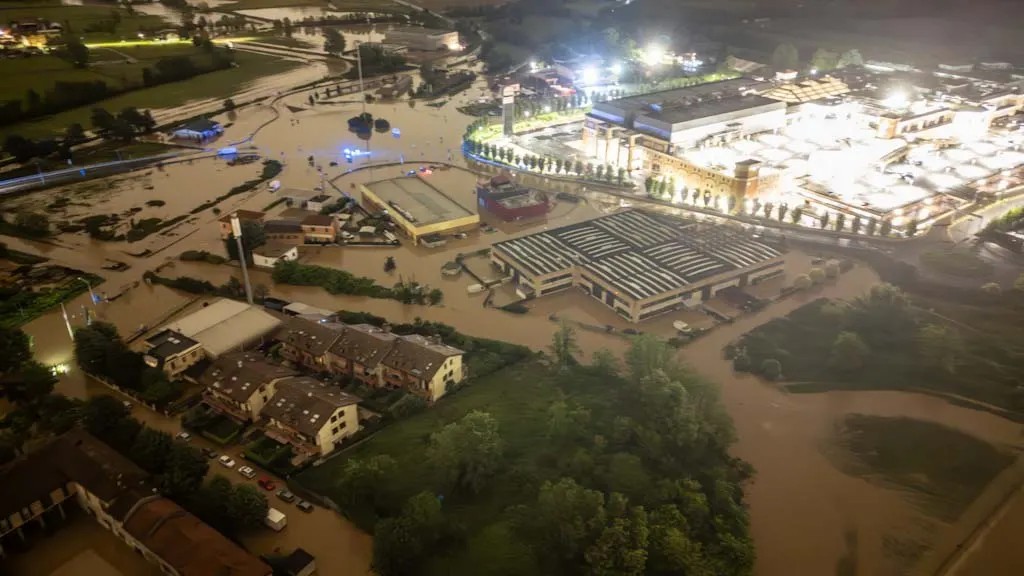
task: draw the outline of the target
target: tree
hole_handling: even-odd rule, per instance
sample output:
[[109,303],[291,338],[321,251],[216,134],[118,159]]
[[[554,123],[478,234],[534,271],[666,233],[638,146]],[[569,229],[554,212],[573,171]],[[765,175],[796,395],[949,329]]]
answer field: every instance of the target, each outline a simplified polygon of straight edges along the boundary
[[6,376],[0,387],[11,401],[23,405],[29,405],[34,404],[51,393],[57,380],[49,368],[35,361],[30,361],[22,364],[15,373]]
[[5,374],[19,369],[21,366],[32,358],[32,354],[30,348],[30,341],[28,335],[19,328],[0,327],[0,374]]
[[919,224],[916,219],[910,219],[905,226],[905,233],[907,237],[912,237],[917,233]]
[[964,344],[958,333],[953,329],[944,325],[936,324],[927,324],[920,329],[917,336],[917,349],[922,358],[922,365],[939,369],[950,374],[954,373],[957,365],[964,354]]
[[392,457],[385,455],[380,455],[361,459],[356,458],[346,461],[337,483],[338,493],[343,497],[339,504],[343,505],[347,511],[353,511],[364,520],[374,518],[392,511],[390,486],[388,482],[394,473],[396,464]]
[[819,47],[814,53],[811,60],[811,68],[820,71],[826,71],[834,69],[838,66],[840,55],[837,53]]
[[427,295],[427,299],[430,305],[438,305],[442,302],[443,298],[443,292],[437,288],[433,288]]
[[790,211],[791,221],[795,224],[800,224],[802,218],[803,212],[803,208],[799,206],[793,208],[791,212]]
[[425,553],[422,544],[410,522],[403,517],[385,519],[378,522],[374,529],[372,570],[380,576],[403,576],[416,573],[422,559]]
[[581,559],[584,551],[606,524],[606,514],[603,495],[598,491],[582,487],[571,478],[562,478],[556,484],[548,481],[542,485],[538,494],[536,505],[523,511],[525,517],[520,521],[523,531],[529,534],[536,543],[542,555],[557,563]]
[[627,513],[613,519],[601,532],[597,539],[583,554],[590,573],[595,575],[640,576],[645,573],[649,532],[647,515],[642,507],[633,507]]
[[813,284],[821,284],[827,277],[827,275],[823,269],[818,267],[814,267],[809,271],[808,275],[811,280]]
[[66,128],[63,140],[65,144],[74,145],[83,142],[86,138],[85,131],[82,125],[78,123],[73,123]]
[[800,274],[794,278],[793,286],[798,289],[802,290],[806,290],[812,287],[814,283],[811,279],[808,274]]
[[89,49],[80,41],[74,38],[69,38],[66,42],[63,52],[74,66],[78,68],[84,68],[88,65],[89,57]]
[[877,224],[877,220],[873,217],[869,217],[866,225],[865,232],[867,235],[871,236],[875,234]]
[[342,34],[335,28],[324,28],[323,33],[325,40],[324,48],[325,52],[335,55],[340,55],[345,49],[345,40]]
[[863,66],[864,62],[863,58],[857,49],[852,49],[846,51],[841,54],[837,62],[837,67],[842,68],[853,66]]
[[767,358],[761,363],[760,372],[766,379],[774,381],[781,378],[782,372],[781,364],[777,359],[771,358]]
[[[257,221],[249,220],[242,220],[240,224],[242,235],[242,242],[247,262],[252,264],[252,251],[266,243],[266,234],[262,223]],[[225,241],[225,247],[229,260],[239,260],[237,243],[232,233]]]
[[841,232],[843,231],[845,224],[845,214],[841,213],[837,213],[834,226],[836,231]]
[[830,220],[830,213],[826,211],[819,216],[819,221],[821,229],[825,229],[828,225]]
[[886,237],[890,235],[892,227],[892,223],[891,220],[886,219],[882,220],[879,231],[879,235]]
[[565,370],[576,363],[574,355],[580,351],[576,338],[575,330],[565,322],[563,320],[552,337],[552,343],[549,348],[550,348],[560,369]]
[[1024,291],[1024,273],[1021,273],[1015,281],[1013,286],[1014,290],[1020,291]]
[[45,213],[29,212],[20,212],[16,214],[14,224],[19,230],[28,235],[41,237],[50,235],[50,222],[48,217]]
[[165,469],[160,479],[160,489],[163,494],[173,499],[188,496],[199,490],[209,469],[209,461],[197,450],[189,445],[182,442],[174,442],[166,456],[166,462]]
[[234,486],[227,504],[227,514],[236,530],[245,530],[256,529],[262,526],[266,517],[269,506],[266,497],[257,487],[247,484],[239,484]]
[[861,218],[859,215],[855,215],[851,222],[851,232],[854,234],[858,234],[861,228],[862,224]]
[[167,462],[168,455],[173,446],[174,442],[168,433],[144,427],[139,433],[129,452],[129,457],[144,470],[154,474],[161,474],[165,469]]
[[446,478],[447,487],[451,490],[466,489],[472,492],[479,492],[486,480],[496,472],[501,463],[503,446],[498,430],[498,422],[487,412],[473,411],[457,421],[449,424],[431,436],[428,457]]
[[605,348],[603,348],[594,352],[592,356],[592,366],[602,373],[610,375],[618,375],[620,371],[619,360],[612,352]]
[[797,48],[791,44],[781,44],[773,51],[772,62],[773,67],[780,70],[784,70],[797,69],[799,62],[799,54]]
[[829,364],[834,369],[843,373],[849,373],[857,371],[863,368],[870,350],[855,332],[843,331],[837,335],[832,345]]
[[234,110],[236,106],[235,102],[230,98],[228,98],[224,100],[222,105],[224,109],[230,111],[230,110]]

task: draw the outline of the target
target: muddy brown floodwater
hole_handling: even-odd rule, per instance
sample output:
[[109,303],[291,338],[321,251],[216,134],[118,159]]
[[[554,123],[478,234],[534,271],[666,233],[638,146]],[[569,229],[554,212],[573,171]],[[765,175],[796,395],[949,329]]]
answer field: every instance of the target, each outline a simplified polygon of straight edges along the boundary
[[[720,353],[724,345],[760,323],[787,313],[814,296],[849,298],[863,294],[878,278],[860,265],[817,293],[785,300],[715,330],[679,352],[697,373],[721,385],[723,401],[735,423],[739,438],[733,452],[753,465],[757,472],[747,491],[757,555],[756,573],[761,576],[832,575],[842,560],[858,565],[859,573],[883,576],[900,573],[901,565],[887,555],[886,544],[894,538],[927,541],[944,527],[915,507],[904,493],[841,473],[822,452],[837,423],[850,413],[909,417],[941,422],[1000,446],[1020,449],[1020,427],[999,418],[920,395],[892,392],[839,392],[794,396],[752,377],[735,375]],[[310,106],[305,92],[287,97],[274,105],[247,106],[220,121],[234,122],[213,148],[233,144],[256,147],[263,155],[286,163],[279,179],[284,187],[313,188],[324,177],[305,160],[310,154],[338,189],[356,195],[356,183],[391,177],[437,160],[463,165],[458,144],[469,119],[454,109],[479,97],[483,79],[469,90],[434,107],[403,101],[365,105],[370,114],[388,119],[399,134],[375,133],[367,143],[348,131],[346,119],[364,109],[357,94]],[[304,251],[304,261],[338,267],[387,285],[409,278],[444,290],[442,307],[406,306],[394,301],[331,295],[317,287],[273,286],[268,270],[252,271],[253,282],[267,285],[275,296],[329,309],[361,310],[406,323],[418,318],[447,323],[472,336],[498,338],[544,350],[558,324],[548,318],[552,313],[594,326],[624,326],[614,313],[574,291],[536,300],[528,314],[516,315],[482,307],[483,295],[469,295],[465,288],[474,281],[465,274],[452,280],[441,276],[440,267],[447,261],[512,236],[579,221],[615,208],[616,202],[589,201],[581,204],[559,203],[547,220],[498,225],[494,234],[475,233],[440,249],[323,247]],[[10,247],[35,253],[107,278],[100,290],[110,294],[125,293],[116,302],[99,304],[96,313],[128,335],[141,325],[156,326],[191,297],[139,282],[144,272],[162,265],[161,276],[197,276],[219,285],[238,272],[237,268],[176,261],[182,250],[223,251],[213,210],[205,210],[172,230],[132,244],[96,242],[81,234],[63,235],[50,244],[3,238]],[[207,159],[56,190],[39,192],[9,201],[5,208],[30,207],[44,209],[59,196],[72,197],[73,204],[52,212],[57,219],[74,219],[93,214],[137,212],[129,217],[173,219],[258,173],[258,165],[228,167],[223,160]],[[284,535],[262,534],[249,542],[261,551],[300,544],[315,554],[324,572],[344,576],[366,574],[372,545],[367,536],[340,517],[319,509],[314,515],[294,517]],[[52,364],[72,361],[71,343],[59,310],[26,325],[42,361]],[[474,207],[474,175],[454,169],[424,176],[465,206]],[[268,189],[263,186],[219,203],[222,213],[237,209],[261,210],[278,197]],[[621,353],[628,341],[600,330],[580,330],[577,337],[586,356],[603,347]],[[59,390],[81,398],[98,390],[73,369],[60,381]],[[642,325],[644,330],[669,336],[673,319],[689,318],[681,312]],[[791,253],[786,275],[807,271],[808,254]],[[72,324],[80,326],[85,295],[68,304]],[[110,260],[125,261],[133,267],[121,273],[102,269]],[[342,158],[345,147],[367,151],[350,165]],[[138,414],[162,429],[175,430],[175,422]],[[382,271],[385,257],[394,256],[399,267],[392,275]],[[471,266],[477,273],[489,273],[487,259],[473,259]],[[402,162],[406,164],[347,172],[373,163]],[[988,538],[986,546],[1012,545],[1008,541]],[[145,205],[146,200],[162,200],[163,206]],[[287,209],[282,205],[270,211],[272,217]],[[339,196],[329,183],[328,194]]]

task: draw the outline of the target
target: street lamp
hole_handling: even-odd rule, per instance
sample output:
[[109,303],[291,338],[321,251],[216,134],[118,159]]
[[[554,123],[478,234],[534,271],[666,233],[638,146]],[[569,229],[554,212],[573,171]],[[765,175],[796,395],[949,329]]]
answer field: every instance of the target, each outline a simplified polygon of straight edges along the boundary
[[90,299],[94,306],[98,303],[98,300],[89,281],[82,277],[77,277],[77,279],[85,283],[88,289],[90,295]]

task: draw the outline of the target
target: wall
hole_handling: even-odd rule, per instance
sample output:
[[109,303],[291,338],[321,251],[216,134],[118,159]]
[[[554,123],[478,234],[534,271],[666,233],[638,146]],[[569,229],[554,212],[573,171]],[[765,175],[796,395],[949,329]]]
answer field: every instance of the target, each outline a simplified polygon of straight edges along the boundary
[[446,393],[447,383],[449,379],[448,373],[451,372],[450,380],[458,384],[463,378],[463,368],[462,355],[447,358],[429,384],[430,396],[431,401],[435,401]]
[[[322,455],[326,455],[334,450],[335,446],[346,437],[353,435],[358,431],[358,410],[356,405],[350,405],[337,409],[331,418],[337,417],[337,421],[332,422],[330,418],[319,431],[316,440],[317,445]],[[333,430],[336,426],[338,430],[336,434]]]

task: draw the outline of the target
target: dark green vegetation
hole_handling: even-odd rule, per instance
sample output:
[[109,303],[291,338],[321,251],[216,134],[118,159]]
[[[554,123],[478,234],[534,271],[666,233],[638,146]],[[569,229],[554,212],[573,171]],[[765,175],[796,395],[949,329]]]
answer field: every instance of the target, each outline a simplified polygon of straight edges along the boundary
[[92,325],[75,330],[75,354],[78,365],[85,373],[101,378],[144,401],[159,406],[165,406],[182,395],[182,385],[178,382],[170,381],[161,369],[146,367],[142,354],[130,350],[120,337],[115,327],[104,322],[94,322]]
[[980,281],[991,276],[993,272],[993,266],[975,254],[955,249],[949,250],[935,250],[922,253],[920,257],[920,263],[927,269],[944,274],[968,278],[974,278]]
[[834,454],[840,467],[851,474],[906,491],[932,514],[946,521],[954,521],[995,476],[1014,460],[1014,456],[961,431],[936,423],[904,418],[890,418],[852,414],[836,427],[836,445],[842,450]]
[[88,290],[87,284],[78,278],[85,278],[94,288],[103,281],[100,277],[83,273],[79,276],[67,277],[57,284],[38,288],[29,287],[12,284],[8,285],[0,285],[0,326],[7,328],[16,327],[26,323],[45,313],[54,307],[75,297]]
[[343,456],[300,475],[302,483],[331,497],[348,517],[375,533],[374,568],[381,576],[427,574],[630,574],[726,576],[751,573],[753,556],[740,483],[750,475],[749,467],[726,454],[733,439],[732,426],[718,402],[716,388],[698,379],[673,361],[671,349],[649,338],[638,339],[627,358],[625,375],[606,359],[594,366],[578,366],[572,358],[573,336],[569,330],[553,346],[555,366],[527,360],[473,381],[427,410],[391,425]]
[[[184,276],[173,278],[162,277],[151,271],[147,271],[144,275],[144,279],[153,284],[158,284],[193,294],[204,295],[214,295],[231,298],[240,299],[245,298],[245,289],[241,282],[233,276],[224,284],[217,286],[205,280]],[[253,286],[253,297],[259,302],[266,297],[268,291],[265,285],[259,284]]]
[[332,294],[344,294],[384,299],[393,299],[408,304],[425,304],[436,305],[441,303],[444,294],[437,288],[431,289],[414,281],[399,282],[390,288],[376,284],[372,278],[358,277],[344,270],[313,265],[301,264],[295,261],[280,261],[275,265],[272,277],[275,283],[288,285],[311,286],[320,286]]
[[263,183],[277,176],[282,171],[283,166],[279,161],[270,159],[262,162],[263,166],[259,177],[246,181],[239,185],[232,188],[226,193],[212,199],[199,205],[191,210],[189,214],[197,214],[209,208],[214,206],[224,200],[233,196],[251,191]]
[[763,325],[741,338],[729,351],[738,370],[765,371],[767,364],[777,360],[781,379],[794,383],[787,386],[791,391],[815,391],[833,389],[909,389],[956,397],[953,401],[975,400],[1018,416],[1024,412],[1024,390],[1019,386],[1024,368],[1024,294],[1014,291],[999,295],[974,294],[972,299],[945,300],[923,295],[911,297],[888,283],[874,287],[869,294],[850,302],[818,300]]

